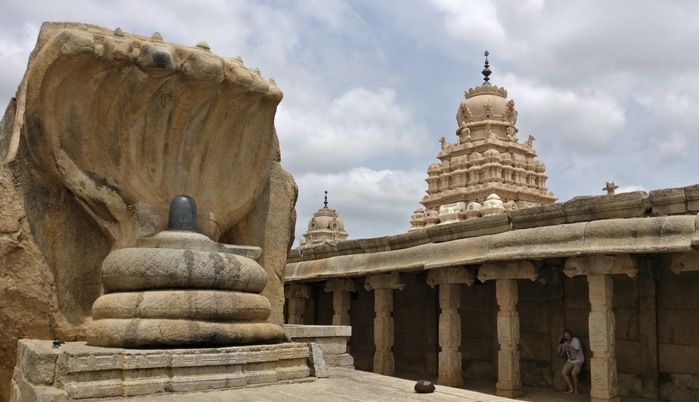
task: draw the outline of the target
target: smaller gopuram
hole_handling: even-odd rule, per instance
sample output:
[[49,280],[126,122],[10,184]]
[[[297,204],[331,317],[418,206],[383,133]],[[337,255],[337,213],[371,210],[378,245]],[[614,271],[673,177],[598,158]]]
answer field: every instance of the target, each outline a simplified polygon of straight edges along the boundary
[[300,240],[300,248],[307,248],[318,244],[344,240],[349,236],[344,227],[344,223],[335,210],[328,208],[328,204],[327,191],[325,191],[324,203],[324,207],[315,212],[308,224],[308,229],[304,234],[305,240]]
[[440,137],[441,150],[436,157],[440,160],[428,167],[427,193],[420,202],[426,209],[418,208],[411,217],[411,231],[435,225],[504,213],[518,209],[554,203],[557,199],[546,187],[545,163],[535,160],[537,154],[533,146],[534,138],[531,134],[523,143],[518,139],[517,114],[514,100],[507,98],[508,94],[505,88],[493,85],[489,82],[491,73],[486,51],[485,65],[482,73],[484,77],[483,84],[465,91],[465,100],[459,105],[456,116],[458,127],[456,131],[457,141],[452,143]]

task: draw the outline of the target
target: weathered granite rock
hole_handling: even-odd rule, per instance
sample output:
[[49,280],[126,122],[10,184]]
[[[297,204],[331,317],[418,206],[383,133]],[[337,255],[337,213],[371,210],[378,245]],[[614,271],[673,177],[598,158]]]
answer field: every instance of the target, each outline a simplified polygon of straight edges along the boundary
[[112,248],[136,247],[136,240],[167,228],[169,199],[177,194],[195,194],[198,202],[198,230],[216,242],[262,247],[264,252],[259,261],[270,279],[262,294],[272,302],[270,320],[282,324],[283,299],[282,282],[286,254],[293,235],[296,188],[292,177],[281,168],[278,142],[274,128],[274,115],[282,94],[273,82],[246,68],[239,59],[217,57],[204,47],[174,45],[152,38],[78,23],[44,23],[25,75],[0,124],[0,242],[0,258],[3,270],[0,281],[0,400],[6,400],[19,337],[52,339],[55,335],[66,341],[84,339],[92,304],[100,294],[99,267]]

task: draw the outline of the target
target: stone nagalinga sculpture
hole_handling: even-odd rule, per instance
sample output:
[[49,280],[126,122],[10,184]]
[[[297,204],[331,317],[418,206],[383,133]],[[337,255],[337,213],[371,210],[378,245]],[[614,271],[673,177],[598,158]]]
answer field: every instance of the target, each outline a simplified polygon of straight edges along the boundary
[[[7,398],[19,338],[78,340],[87,338],[98,345],[146,345],[147,334],[128,339],[115,320],[139,321],[176,319],[191,323],[192,310],[175,308],[191,302],[200,307],[210,298],[215,296],[219,306],[245,299],[250,308],[245,314],[224,308],[199,321],[230,320],[283,323],[283,271],[294,228],[297,189],[292,177],[282,169],[274,118],[282,93],[272,79],[264,79],[257,69],[247,69],[240,58],[217,57],[204,41],[190,47],[166,42],[159,33],[143,36],[86,24],[70,23],[47,23],[43,25],[25,75],[0,124],[0,234],[0,256],[5,274],[0,279],[0,292],[7,304],[0,306],[3,337],[0,343],[0,399]],[[188,232],[167,232],[169,200],[182,193],[196,198],[196,220],[184,225]],[[163,294],[166,279],[185,268],[214,274],[224,259],[228,264],[209,285],[179,282]],[[148,254],[154,259],[143,269],[140,284],[117,268],[115,257],[131,258],[128,250],[136,249],[139,260]],[[250,338],[221,338],[188,340],[201,344],[246,343]],[[244,268],[236,286],[221,285],[220,276]],[[279,340],[281,336],[277,329],[259,339]],[[189,326],[186,331],[173,328],[173,334],[195,333]],[[232,251],[218,244],[247,246]],[[183,344],[171,338],[162,344]]]

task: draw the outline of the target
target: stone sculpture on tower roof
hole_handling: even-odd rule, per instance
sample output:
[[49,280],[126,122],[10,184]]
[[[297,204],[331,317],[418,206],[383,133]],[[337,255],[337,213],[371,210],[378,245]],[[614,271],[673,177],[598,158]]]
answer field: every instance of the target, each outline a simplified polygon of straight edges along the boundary
[[518,131],[516,125],[518,116],[513,99],[507,99],[507,90],[489,83],[491,72],[486,52],[485,66],[482,72],[484,79],[483,84],[464,92],[465,98],[458,107],[456,117],[458,127],[456,134],[458,138],[454,144],[440,137],[441,149],[437,156],[439,162],[428,166],[428,190],[421,202],[425,209],[419,208],[412,214],[410,231],[431,226],[500,213],[508,213],[512,210],[552,203],[557,199],[546,187],[545,163],[535,160],[537,154],[533,147],[534,136],[529,135],[525,142],[520,143],[517,137]]

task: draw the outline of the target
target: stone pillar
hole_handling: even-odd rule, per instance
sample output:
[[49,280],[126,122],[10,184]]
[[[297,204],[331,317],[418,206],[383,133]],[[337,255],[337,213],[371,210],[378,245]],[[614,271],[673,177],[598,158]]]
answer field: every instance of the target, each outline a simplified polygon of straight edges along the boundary
[[287,324],[304,324],[304,312],[307,299],[311,297],[310,289],[307,285],[292,283],[285,286],[285,295],[288,300],[288,317]]
[[479,270],[478,279],[484,282],[492,279],[496,280],[496,298],[499,308],[497,316],[497,325],[498,341],[500,348],[498,352],[498,370],[497,395],[510,398],[515,398],[522,395],[522,388],[519,361],[520,357],[519,350],[520,330],[519,317],[516,308],[518,297],[517,279],[537,280],[539,267],[528,261],[515,262],[489,263],[482,265]]
[[590,361],[592,385],[590,394],[592,401],[620,401],[617,380],[617,371],[615,353],[615,317],[612,309],[613,283],[611,276],[604,274],[591,274],[587,276],[589,287],[589,295],[591,307],[589,318],[590,349],[593,355]]
[[333,292],[333,308],[334,314],[332,320],[332,325],[342,325],[349,326],[351,325],[349,312],[351,305],[351,293],[357,291],[357,287],[353,279],[346,278],[336,278],[327,281],[324,287],[324,292]]
[[474,281],[473,272],[464,268],[442,268],[429,271],[427,282],[430,287],[439,286],[439,296],[440,312],[438,333],[440,350],[438,356],[439,360],[438,367],[438,384],[455,387],[463,387],[462,362],[460,350],[461,342],[461,319],[459,311],[461,300],[460,284],[464,283],[470,286]]
[[498,370],[497,395],[512,398],[522,396],[522,388],[519,361],[520,357],[518,348],[520,337],[520,326],[518,313],[515,308],[518,301],[518,288],[516,279],[496,279],[496,297],[499,308],[497,316],[497,331],[500,348],[498,352]]
[[405,284],[396,272],[390,274],[374,275],[367,278],[364,285],[366,290],[374,290],[375,306],[374,332],[375,352],[373,366],[373,372],[378,374],[389,375],[393,375],[395,371],[394,357],[392,352],[392,348],[394,341],[394,322],[392,317],[393,303],[393,289],[403,290]]
[[591,380],[591,387],[590,396],[592,402],[620,401],[617,377],[617,370],[615,352],[615,318],[613,310],[613,283],[611,274],[625,274],[633,278],[638,272],[636,261],[629,255],[606,256],[602,255],[589,256],[570,258],[566,261],[564,272],[567,276],[587,275],[591,308],[589,319],[589,326],[590,348],[592,355],[590,360]]

